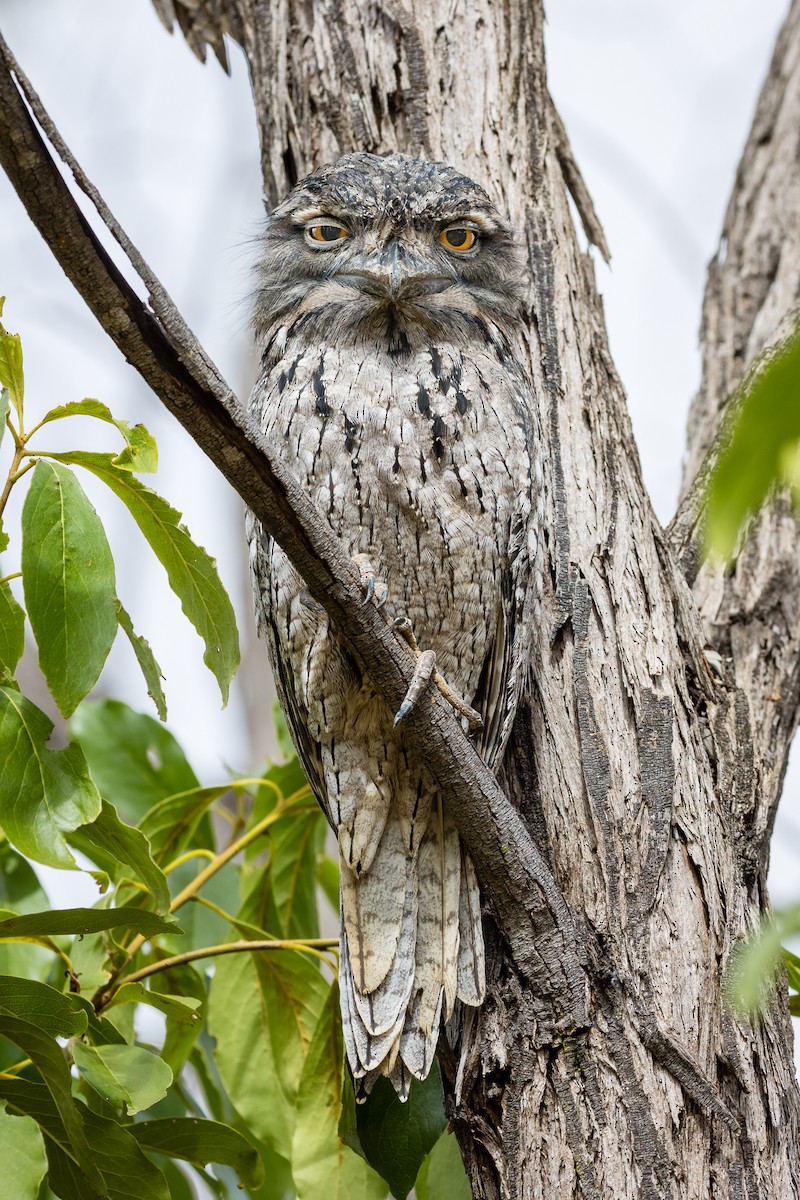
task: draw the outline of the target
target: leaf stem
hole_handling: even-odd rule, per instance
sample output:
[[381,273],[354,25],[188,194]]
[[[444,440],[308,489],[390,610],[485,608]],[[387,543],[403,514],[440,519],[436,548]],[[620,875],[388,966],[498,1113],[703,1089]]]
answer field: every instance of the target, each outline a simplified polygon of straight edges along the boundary
[[32,1061],[29,1057],[22,1060],[7,1067],[3,1073],[2,1072],[3,1077],[9,1076],[16,1077],[19,1073],[19,1072],[32,1065]]
[[197,848],[181,855],[168,864],[163,870],[164,875],[166,876],[186,862],[198,857],[204,857],[213,862],[216,856],[213,851],[206,848]]
[[209,863],[174,899],[170,907],[170,913],[174,912],[189,899],[215,874],[228,862],[249,845],[256,840],[290,808],[296,806],[300,800],[310,793],[308,788],[304,787],[287,800],[283,806],[279,805],[241,837],[234,840]]
[[0,497],[0,518],[2,517],[8,498],[14,483],[19,476],[17,475],[20,465],[25,454],[24,447],[20,442],[15,430],[9,423],[9,426],[14,434],[15,448],[14,454],[8,476]]
[[330,961],[322,951],[338,948],[338,939],[320,938],[314,939],[242,940],[184,952],[152,963],[121,978],[110,993],[106,992],[101,999],[101,1007],[106,1004],[116,990],[126,984],[140,981],[161,972],[196,960],[228,954],[262,951],[293,950],[310,954],[326,962]]
[[[222,867],[261,835],[291,808],[298,808],[301,800],[311,795],[307,784],[284,801],[278,804],[259,822],[243,836],[234,840],[222,851],[213,857],[206,868],[201,871],[171,902],[169,912],[173,913],[196,894],[204,884],[218,872]],[[127,949],[124,962],[114,971],[102,990],[94,998],[95,1007],[102,1007],[108,997],[116,988],[116,981],[144,943],[151,939],[139,933],[131,942]]]

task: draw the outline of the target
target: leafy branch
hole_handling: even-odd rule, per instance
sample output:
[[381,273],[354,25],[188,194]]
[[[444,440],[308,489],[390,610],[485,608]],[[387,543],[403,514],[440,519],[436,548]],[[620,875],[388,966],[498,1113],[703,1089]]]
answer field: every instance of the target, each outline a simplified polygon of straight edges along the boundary
[[[338,939],[320,938],[315,939],[241,940],[201,948],[155,961],[121,978],[117,984],[118,988],[130,983],[137,982],[174,967],[194,961],[227,954],[248,953],[263,951],[292,950],[311,954],[330,965],[330,960],[319,951],[338,949]],[[109,1002],[113,993],[107,993],[103,998],[103,1006]]]

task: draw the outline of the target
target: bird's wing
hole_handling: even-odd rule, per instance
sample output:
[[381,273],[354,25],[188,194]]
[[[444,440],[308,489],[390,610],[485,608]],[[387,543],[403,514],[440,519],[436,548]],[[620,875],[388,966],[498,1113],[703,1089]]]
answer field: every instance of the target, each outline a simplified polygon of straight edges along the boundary
[[541,526],[541,480],[536,457],[536,440],[527,429],[531,474],[520,482],[512,523],[507,559],[501,572],[495,632],[482,669],[473,705],[481,715],[484,724],[477,737],[477,750],[492,771],[498,769],[509,738],[519,700],[529,672],[531,647],[539,595],[539,530]]
[[[295,748],[311,789],[332,827],[335,828],[323,780],[324,776],[320,744],[311,734],[308,727],[308,715],[297,694],[294,671],[281,647],[278,631],[270,615],[276,611],[275,597],[265,597],[255,604],[258,633],[266,642],[278,696]],[[270,567],[274,542],[251,512],[246,512],[246,532],[250,549],[250,567],[255,596],[259,595],[264,589],[274,587],[274,573]]]

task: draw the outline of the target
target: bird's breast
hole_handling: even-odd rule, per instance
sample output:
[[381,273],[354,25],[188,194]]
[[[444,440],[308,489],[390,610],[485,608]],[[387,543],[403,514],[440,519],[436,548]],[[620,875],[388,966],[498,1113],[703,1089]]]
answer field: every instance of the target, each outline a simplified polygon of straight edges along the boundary
[[366,553],[389,588],[389,607],[411,618],[419,642],[435,649],[443,665],[462,673],[463,659],[482,661],[499,601],[499,580],[507,564],[513,516],[531,489],[524,395],[517,376],[489,348],[468,355],[457,349],[433,348],[403,359],[324,348],[290,351],[264,374],[255,394],[255,408],[271,450],[295,473],[353,555]]

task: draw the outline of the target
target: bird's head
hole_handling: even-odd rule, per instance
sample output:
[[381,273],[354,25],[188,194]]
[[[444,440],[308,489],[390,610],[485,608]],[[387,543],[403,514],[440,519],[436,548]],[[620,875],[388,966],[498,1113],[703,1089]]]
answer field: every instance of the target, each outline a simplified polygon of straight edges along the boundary
[[318,336],[336,343],[383,342],[398,352],[425,341],[454,337],[476,318],[508,325],[519,312],[522,269],[511,231],[482,188],[449,166],[397,154],[385,157],[362,153],[344,156],[301,181],[272,213],[267,224],[255,309],[255,329],[265,337],[282,326],[289,332],[302,325],[306,337]]

